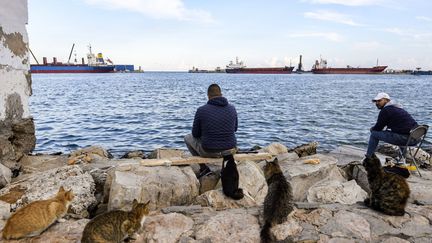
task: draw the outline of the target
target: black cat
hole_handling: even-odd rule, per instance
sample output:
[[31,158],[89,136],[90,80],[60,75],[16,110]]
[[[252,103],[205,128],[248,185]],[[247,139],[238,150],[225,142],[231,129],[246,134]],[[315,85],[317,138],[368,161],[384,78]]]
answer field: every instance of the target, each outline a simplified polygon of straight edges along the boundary
[[[244,196],[243,190],[239,187],[239,175],[234,158],[235,157],[232,154],[223,156],[223,161],[221,173],[221,178],[223,191],[225,195],[233,199],[238,200],[243,198]],[[226,161],[226,165],[225,167],[225,163]]]

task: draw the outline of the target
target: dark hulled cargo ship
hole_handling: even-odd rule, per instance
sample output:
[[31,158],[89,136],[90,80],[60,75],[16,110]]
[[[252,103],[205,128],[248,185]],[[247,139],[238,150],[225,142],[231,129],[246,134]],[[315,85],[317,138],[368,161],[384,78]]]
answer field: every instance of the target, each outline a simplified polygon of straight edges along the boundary
[[376,66],[368,68],[364,68],[347,66],[346,68],[335,68],[327,67],[327,61],[322,59],[321,58],[319,62],[317,59],[311,70],[312,73],[317,74],[378,74],[383,72],[387,67],[388,66]]
[[239,61],[236,57],[236,62],[230,61],[229,65],[227,65],[225,69],[226,73],[230,73],[249,74],[290,74],[294,68],[295,67],[287,67],[289,66],[281,67],[272,67],[252,68],[247,68],[242,61]]

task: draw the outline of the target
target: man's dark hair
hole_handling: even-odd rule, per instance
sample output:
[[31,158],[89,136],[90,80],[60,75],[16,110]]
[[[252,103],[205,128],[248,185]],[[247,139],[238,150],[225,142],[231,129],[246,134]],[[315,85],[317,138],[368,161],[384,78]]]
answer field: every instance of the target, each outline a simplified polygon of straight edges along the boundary
[[221,96],[222,95],[221,91],[221,87],[220,89],[219,85],[215,84],[211,84],[208,88],[208,89],[207,93],[210,98],[213,97]]

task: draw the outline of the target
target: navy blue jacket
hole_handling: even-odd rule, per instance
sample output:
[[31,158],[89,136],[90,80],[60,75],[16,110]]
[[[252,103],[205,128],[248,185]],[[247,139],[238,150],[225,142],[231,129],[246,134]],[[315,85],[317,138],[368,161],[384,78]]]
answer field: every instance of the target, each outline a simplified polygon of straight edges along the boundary
[[379,131],[383,130],[385,126],[393,132],[400,134],[409,134],[410,130],[418,125],[417,123],[407,111],[396,105],[387,105],[381,109],[380,113],[379,113],[377,121],[374,127],[372,127],[372,130]]
[[192,131],[192,135],[197,138],[201,138],[202,148],[210,150],[219,150],[230,149],[236,146],[236,141],[235,132],[237,131],[238,123],[237,113],[235,107],[227,102],[229,101],[224,97],[220,96],[208,100],[207,104],[198,108],[195,114]]

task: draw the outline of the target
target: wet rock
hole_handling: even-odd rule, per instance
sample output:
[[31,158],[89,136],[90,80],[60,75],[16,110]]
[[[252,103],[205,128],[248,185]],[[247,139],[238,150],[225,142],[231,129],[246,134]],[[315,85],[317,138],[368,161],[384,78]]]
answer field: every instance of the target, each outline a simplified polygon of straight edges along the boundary
[[144,151],[140,150],[134,150],[136,151],[132,151],[126,152],[123,156],[122,154],[121,159],[128,159],[135,158],[146,159],[146,156]]
[[303,157],[313,155],[317,153],[316,150],[317,150],[318,142],[312,142],[310,143],[301,145],[289,150],[289,152],[295,152],[299,157]]
[[112,154],[110,153],[105,149],[99,146],[91,146],[81,149],[75,151],[70,154],[70,158],[77,157],[83,155],[97,155],[104,158],[113,158]]

